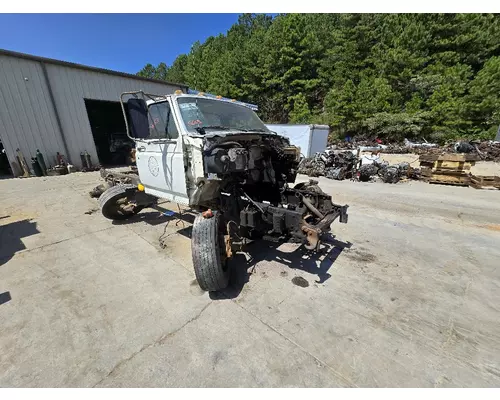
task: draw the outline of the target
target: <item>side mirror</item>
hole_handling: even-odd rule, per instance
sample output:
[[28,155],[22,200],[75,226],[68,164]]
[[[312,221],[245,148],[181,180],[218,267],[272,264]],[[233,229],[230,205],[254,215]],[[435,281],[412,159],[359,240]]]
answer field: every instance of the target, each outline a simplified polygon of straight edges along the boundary
[[127,102],[128,111],[129,117],[130,136],[134,138],[141,139],[147,138],[149,135],[149,127],[148,110],[146,102],[142,99],[136,98],[130,98]]

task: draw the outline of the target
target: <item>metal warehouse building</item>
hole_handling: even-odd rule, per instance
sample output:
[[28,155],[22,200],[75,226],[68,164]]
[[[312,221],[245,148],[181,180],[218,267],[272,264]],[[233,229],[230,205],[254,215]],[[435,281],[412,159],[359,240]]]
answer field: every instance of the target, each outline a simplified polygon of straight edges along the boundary
[[20,149],[29,165],[38,148],[43,153],[46,163],[52,166],[56,164],[56,152],[60,153],[72,164],[78,168],[82,167],[80,154],[86,151],[90,154],[93,164],[110,165],[118,165],[126,163],[118,149],[125,147],[128,140],[125,134],[125,125],[119,99],[121,92],[139,90],[156,94],[168,94],[180,89],[186,93],[187,87],[182,85],[144,78],[129,74],[19,53],[0,49],[0,140],[14,176],[20,175],[21,171],[16,155],[16,150]]

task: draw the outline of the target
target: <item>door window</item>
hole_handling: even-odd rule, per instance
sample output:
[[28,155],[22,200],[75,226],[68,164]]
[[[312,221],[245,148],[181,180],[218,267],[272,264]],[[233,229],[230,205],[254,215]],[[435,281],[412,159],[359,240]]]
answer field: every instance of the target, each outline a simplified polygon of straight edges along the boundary
[[149,131],[150,133],[148,139],[174,139],[178,138],[178,131],[176,126],[169,102],[165,101],[166,102],[156,103],[149,106]]

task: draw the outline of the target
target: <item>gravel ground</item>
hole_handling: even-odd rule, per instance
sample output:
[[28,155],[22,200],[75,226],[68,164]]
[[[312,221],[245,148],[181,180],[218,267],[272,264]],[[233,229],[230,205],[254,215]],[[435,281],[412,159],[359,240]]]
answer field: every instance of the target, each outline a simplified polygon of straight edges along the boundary
[[[190,212],[183,214],[184,221],[178,223],[149,208],[126,223],[113,223],[101,217],[95,200],[88,198],[88,191],[99,183],[99,173],[77,173],[60,177],[0,180],[0,386],[5,387],[141,387],[260,387],[338,387],[498,387],[500,383],[500,266],[500,191],[433,185],[417,182],[395,184],[340,182],[320,178],[320,184],[338,203],[349,204],[349,224],[333,224],[334,237],[318,257],[311,257],[293,245],[272,246],[258,241],[234,256],[231,288],[218,295],[201,292],[194,281],[190,251]],[[166,203],[159,207],[177,210],[176,206]],[[164,249],[158,241],[163,233]]]

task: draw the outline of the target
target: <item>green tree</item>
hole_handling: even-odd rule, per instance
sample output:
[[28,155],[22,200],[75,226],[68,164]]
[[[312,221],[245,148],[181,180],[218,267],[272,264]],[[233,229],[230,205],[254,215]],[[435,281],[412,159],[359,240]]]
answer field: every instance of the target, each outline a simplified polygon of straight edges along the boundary
[[341,86],[332,88],[325,97],[325,119],[328,124],[340,132],[340,134],[345,134],[350,133],[358,127],[355,117],[356,111],[355,105],[356,93],[356,87],[353,81],[349,79]]
[[414,114],[402,113],[384,113],[378,113],[367,119],[365,122],[366,127],[370,133],[381,138],[401,141],[406,138],[410,139],[419,137],[427,122],[428,115],[424,112]]
[[168,67],[167,66],[164,62],[160,62],[162,63],[159,63],[155,70],[154,77],[155,79],[162,80],[167,80]]
[[156,70],[154,66],[152,64],[148,63],[137,73],[137,75],[142,77],[149,78],[153,79],[155,75]]
[[258,104],[261,118],[268,122],[328,123],[336,134],[365,134],[398,140],[408,137],[423,136],[441,141],[458,136],[490,136],[500,122],[498,112],[498,58],[500,54],[500,16],[495,14],[280,14],[273,18],[262,14],[242,14],[234,25],[224,34],[210,37],[202,43],[196,41],[188,54],[181,55],[169,66],[161,63],[155,67],[148,63],[138,74],[142,76],[187,84],[192,88]]
[[486,138],[493,139],[500,123],[500,56],[491,58],[486,62],[473,81],[470,82],[469,89],[470,92],[467,98],[467,102],[468,112],[471,118],[472,125],[476,128],[475,133],[480,133]]
[[186,79],[184,73],[186,66],[188,56],[183,54],[176,58],[173,63],[168,69],[166,75],[166,80],[171,82],[178,83],[186,83]]
[[433,90],[427,101],[427,105],[431,116],[432,130],[436,139],[458,136],[467,127],[467,122],[463,119],[465,108],[465,100],[464,96],[470,78],[472,74],[471,67],[463,64],[457,64],[451,67],[446,68],[438,64],[433,67],[434,71],[439,72],[439,77]]
[[290,118],[290,122],[295,123],[302,123],[306,124],[311,122],[311,112],[308,105],[306,97],[301,93],[292,98],[293,103],[293,107],[291,111],[289,116]]
[[372,77],[363,76],[357,86],[355,100],[355,117],[362,121],[375,114],[381,112],[389,112],[391,109],[391,105],[393,98],[392,88],[389,84],[388,80],[384,78]]

